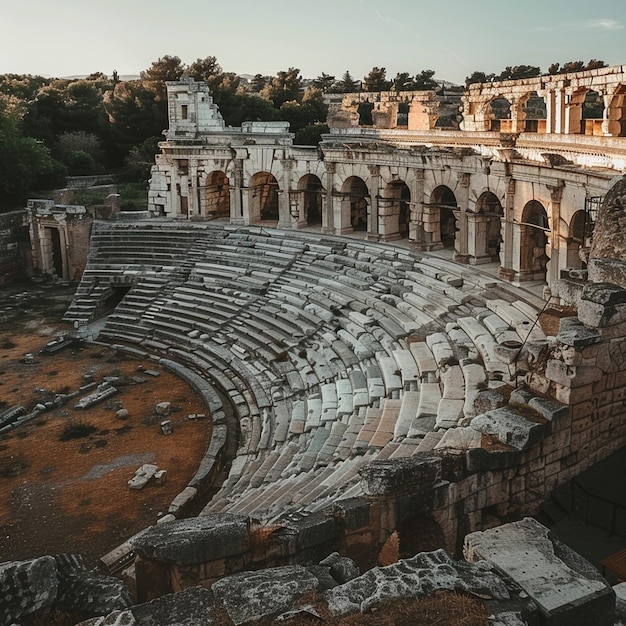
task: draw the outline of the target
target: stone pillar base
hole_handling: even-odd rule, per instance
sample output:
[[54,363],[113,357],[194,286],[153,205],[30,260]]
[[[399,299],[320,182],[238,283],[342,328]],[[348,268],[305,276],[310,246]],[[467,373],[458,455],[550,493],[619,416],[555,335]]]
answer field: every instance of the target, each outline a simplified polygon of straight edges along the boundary
[[469,256],[469,264],[473,265],[477,265],[486,264],[493,262],[491,256],[487,255],[483,256],[478,256],[480,257],[473,256]]

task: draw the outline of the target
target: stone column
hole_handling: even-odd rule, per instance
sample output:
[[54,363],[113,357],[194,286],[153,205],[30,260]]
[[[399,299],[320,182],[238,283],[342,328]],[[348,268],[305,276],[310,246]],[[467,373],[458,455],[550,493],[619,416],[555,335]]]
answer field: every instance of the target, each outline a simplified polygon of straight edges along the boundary
[[563,180],[559,180],[556,186],[547,185],[548,190],[550,191],[552,204],[551,218],[552,226],[549,236],[549,245],[550,249],[549,254],[550,259],[547,264],[546,280],[550,289],[555,287],[560,277],[560,253],[561,243],[565,244],[564,257],[567,261],[567,243],[568,233],[567,224],[561,220],[561,203],[564,186]]
[[565,111],[564,128],[562,132],[566,134],[577,134],[584,133],[584,129],[582,127],[582,103],[572,103],[572,93],[564,93],[565,103]]
[[283,192],[278,194],[279,212],[278,228],[287,229],[296,228],[298,224],[292,225],[292,219],[290,213],[291,175],[294,163],[292,159],[284,159],[280,161],[282,169],[282,180],[281,191]]
[[424,187],[424,170],[418,169],[414,171],[414,180],[413,184],[409,186],[411,195],[409,229],[409,240],[415,250],[424,250],[423,246],[425,239],[423,224],[423,209]]
[[240,225],[246,224],[244,215],[248,213],[247,200],[247,193],[242,189],[243,185],[243,159],[234,159],[234,164],[232,172],[229,177],[232,182],[230,189],[230,223]]
[[188,216],[189,218],[200,213],[198,198],[198,166],[197,161],[192,160],[189,162],[188,179]]
[[468,225],[469,207],[469,194],[471,181],[471,177],[470,173],[461,173],[460,178],[460,186],[456,196],[459,209],[458,213],[455,211],[456,222],[458,228],[455,239],[455,245],[454,260],[460,263],[470,263],[468,243],[469,231]]
[[[367,226],[367,232],[366,239],[372,241],[379,241],[381,237],[379,218],[380,174],[380,167],[377,165],[367,165],[370,175],[370,197],[371,201],[368,213]],[[383,225],[383,233],[386,232],[386,225]],[[384,214],[382,217],[385,218]]]
[[556,89],[550,93],[551,97],[546,99],[547,111],[547,129],[551,127],[551,130],[545,132],[561,133],[565,133],[566,102],[566,95],[564,89]]
[[[328,161],[324,161],[324,164],[326,172],[326,192],[322,197],[322,232],[326,234],[334,234],[336,226],[334,217],[335,209],[335,197],[333,194],[335,181],[334,180],[336,169],[336,164]],[[340,205],[338,210],[341,210]]]
[[499,277],[505,280],[513,281],[516,273],[513,267],[514,231],[513,227],[516,184],[515,180],[510,174],[507,178],[507,187],[505,195],[504,216],[502,220],[503,239],[500,254],[500,262]]

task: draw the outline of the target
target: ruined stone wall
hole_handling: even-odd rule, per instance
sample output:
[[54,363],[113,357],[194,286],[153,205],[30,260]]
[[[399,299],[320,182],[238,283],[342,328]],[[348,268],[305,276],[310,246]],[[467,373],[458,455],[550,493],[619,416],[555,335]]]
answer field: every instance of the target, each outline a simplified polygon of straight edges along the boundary
[[0,215],[0,285],[8,284],[20,278],[25,277],[30,266],[29,242],[26,211],[21,210]]

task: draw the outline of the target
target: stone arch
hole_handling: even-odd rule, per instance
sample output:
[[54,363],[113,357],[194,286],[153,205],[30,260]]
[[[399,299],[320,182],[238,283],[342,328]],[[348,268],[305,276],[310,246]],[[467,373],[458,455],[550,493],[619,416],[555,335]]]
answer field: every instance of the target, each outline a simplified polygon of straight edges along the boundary
[[321,225],[322,221],[322,198],[323,186],[321,180],[315,174],[305,174],[298,182],[298,204],[302,203],[300,211],[301,218],[309,226]]
[[434,189],[431,194],[429,206],[431,210],[435,209],[438,225],[439,237],[434,236],[434,241],[440,241],[444,248],[454,248],[457,227],[455,213],[458,209],[458,204],[453,190],[443,184]]
[[205,217],[210,218],[230,217],[230,192],[229,179],[223,171],[213,171],[207,175],[205,185],[204,201],[205,209]]
[[545,280],[549,258],[546,252],[547,248],[549,228],[547,212],[543,205],[537,200],[531,200],[525,206],[522,213],[520,257],[520,280]]
[[385,230],[383,234],[385,240],[400,239],[406,239],[409,235],[410,209],[411,195],[408,185],[403,180],[394,180],[386,185],[384,192],[384,197],[380,198],[379,203],[379,215],[381,216]]
[[500,251],[502,243],[501,220],[504,214],[502,205],[498,197],[492,192],[487,190],[482,193],[477,200],[475,206],[475,214],[478,226],[475,230],[475,255],[477,259],[484,258],[486,262],[493,261],[500,261]]
[[602,126],[604,115],[604,101],[602,95],[596,91],[590,89],[586,91],[581,110],[582,120],[581,132],[586,135],[596,135],[603,136],[603,131]]
[[256,173],[250,178],[249,191],[250,222],[253,223],[263,220],[278,220],[279,216],[278,184],[276,178],[269,172],[264,171]]
[[342,201],[342,213],[347,214],[351,228],[355,231],[367,231],[369,215],[369,192],[366,184],[359,176],[350,176],[344,183],[341,190],[343,198]]
[[380,550],[378,557],[378,565],[385,566],[394,563],[401,559],[410,558],[421,552],[429,552],[446,547],[445,535],[439,524],[431,517],[422,514],[413,516],[403,521],[387,539]]
[[512,130],[511,119],[512,106],[511,101],[501,95],[499,95],[490,101],[489,105],[491,112],[490,116],[491,120],[490,130],[497,132],[509,132]]
[[524,121],[523,126],[519,128],[525,132],[542,133],[546,133],[547,106],[544,98],[537,93],[537,91],[526,93],[520,100],[519,104],[521,112],[521,117]]
[[620,84],[617,88],[611,99],[608,109],[608,133],[612,136],[626,136],[626,84]]
[[580,254],[580,250],[588,245],[589,234],[593,225],[588,222],[589,217],[586,211],[579,210],[574,213],[570,222],[567,243],[567,267],[571,267],[579,269],[583,267],[583,260]]

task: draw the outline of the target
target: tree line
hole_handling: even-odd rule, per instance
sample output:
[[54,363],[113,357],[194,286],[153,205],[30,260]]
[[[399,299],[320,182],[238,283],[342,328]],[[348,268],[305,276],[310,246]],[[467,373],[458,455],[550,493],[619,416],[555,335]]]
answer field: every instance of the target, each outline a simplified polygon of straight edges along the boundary
[[[325,73],[309,81],[303,79],[299,69],[291,67],[272,76],[257,74],[249,81],[234,73],[224,71],[214,56],[199,59],[187,65],[177,56],[166,55],[155,61],[134,80],[121,80],[115,70],[110,76],[98,71],[83,78],[66,79],[14,74],[0,75],[0,210],[22,206],[26,197],[34,191],[63,186],[66,176],[116,172],[122,179],[146,181],[163,133],[168,126],[166,81],[178,81],[184,75],[207,83],[227,125],[240,126],[243,121],[287,120],[298,145],[316,145],[328,128],[325,124],[327,111],[323,96],[328,93],[348,93],[367,91],[443,90],[443,82],[436,80],[434,70],[423,70],[415,74],[401,72],[388,80],[385,67],[375,67],[361,80],[355,80],[347,70],[340,79]],[[507,69],[498,76],[475,71],[465,83],[527,77],[540,69],[528,65]],[[605,66],[603,62],[593,60],[585,66],[581,61],[549,66],[552,73],[585,69]]]

